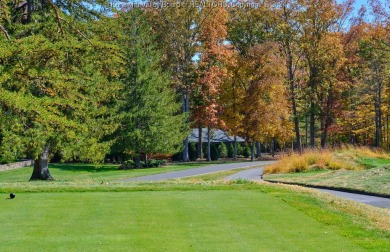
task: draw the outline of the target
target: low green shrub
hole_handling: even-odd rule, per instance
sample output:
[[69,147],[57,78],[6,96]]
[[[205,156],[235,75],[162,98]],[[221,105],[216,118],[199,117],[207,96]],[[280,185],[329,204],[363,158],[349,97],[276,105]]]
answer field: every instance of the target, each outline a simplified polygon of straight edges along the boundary
[[145,162],[143,161],[141,161],[139,163],[137,167],[137,163],[132,160],[128,160],[123,162],[123,163],[119,168],[119,169],[124,170],[138,168],[151,168],[156,167],[154,168],[160,167],[166,164],[166,160],[156,160],[152,159]]
[[243,155],[246,159],[247,158],[251,156],[251,147],[249,145],[245,145],[247,146],[244,146],[243,151]]
[[194,161],[198,158],[197,143],[193,142],[190,142],[188,146],[188,152],[190,161]]
[[132,169],[136,168],[136,163],[132,160],[127,160],[123,162],[124,163],[120,165],[119,169],[124,170]]
[[225,145],[222,141],[218,147],[218,151],[219,157],[224,158],[228,157],[228,150],[226,145]]
[[237,155],[239,156],[243,156],[244,149],[241,143],[237,143]]

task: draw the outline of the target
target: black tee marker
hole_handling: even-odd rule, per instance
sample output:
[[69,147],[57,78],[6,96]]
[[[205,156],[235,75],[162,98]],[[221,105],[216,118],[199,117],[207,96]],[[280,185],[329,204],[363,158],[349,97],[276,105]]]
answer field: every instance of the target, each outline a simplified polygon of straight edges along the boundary
[[10,193],[10,197],[11,199],[15,198],[15,194],[14,193]]

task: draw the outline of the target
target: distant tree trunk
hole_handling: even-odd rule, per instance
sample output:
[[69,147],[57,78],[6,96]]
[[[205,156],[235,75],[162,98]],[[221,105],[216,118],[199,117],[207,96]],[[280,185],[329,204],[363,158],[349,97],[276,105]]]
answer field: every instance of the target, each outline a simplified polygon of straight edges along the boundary
[[135,165],[137,168],[141,168],[141,159],[140,155],[137,155],[135,159]]
[[386,132],[386,137],[387,135],[386,140],[387,150],[390,150],[390,138],[389,140],[390,136],[389,127],[390,126],[389,121],[389,115],[387,115],[386,120],[387,129]]
[[321,119],[321,146],[322,148],[326,148],[327,135],[327,131],[325,123],[325,119]]
[[236,160],[237,158],[237,138],[238,137],[234,136],[234,150],[233,159]]
[[253,139],[251,149],[251,160],[253,163],[254,159],[255,147],[255,142]]
[[271,142],[271,153],[272,157],[274,157],[275,149],[275,139],[273,138]]
[[328,92],[328,96],[326,102],[326,106],[322,116],[321,127],[322,132],[321,133],[321,146],[322,148],[326,148],[328,135],[328,130],[332,122],[333,118],[332,119],[333,101],[333,91],[334,93],[333,83],[330,83],[330,86]]
[[258,140],[256,143],[256,157],[259,158],[261,157],[261,144]]
[[294,75],[293,58],[291,50],[289,44],[287,46],[287,58],[288,72],[290,88],[291,98],[293,118],[295,134],[296,140],[295,138],[296,143],[296,147],[295,147],[301,154],[301,139],[300,135],[299,122],[297,113],[297,109],[295,91],[294,79],[295,79]]
[[376,92],[374,106],[375,104],[375,146],[378,147],[381,145],[382,129],[382,109],[381,111],[382,103],[382,82],[380,77],[379,76],[379,68],[378,63],[379,62],[375,61],[374,66],[376,76],[377,88]]
[[305,115],[305,145],[306,149],[308,145],[308,117],[309,116]]
[[198,158],[201,159],[203,158],[202,143],[202,127],[200,127],[202,126],[198,127],[198,138],[199,136],[197,150],[198,154]]
[[[188,113],[189,111],[189,89],[187,86],[185,92],[182,96],[182,112],[184,113]],[[191,161],[189,160],[188,145],[188,135],[183,142],[184,147],[183,154],[183,158],[182,156],[183,161]],[[188,122],[188,115],[187,117],[187,124]]]
[[31,177],[30,180],[53,180],[53,178],[50,173],[49,171],[48,164],[48,160],[49,154],[50,144],[46,144],[42,152],[34,162],[34,169]]
[[184,147],[182,160],[186,162],[187,161],[189,161],[188,145],[188,138],[187,136],[183,142]]
[[315,107],[314,103],[311,103],[310,108],[310,119],[309,123],[310,131],[310,147],[313,148],[315,147]]
[[207,140],[207,161],[211,161],[211,151],[210,136],[210,128],[208,125]]

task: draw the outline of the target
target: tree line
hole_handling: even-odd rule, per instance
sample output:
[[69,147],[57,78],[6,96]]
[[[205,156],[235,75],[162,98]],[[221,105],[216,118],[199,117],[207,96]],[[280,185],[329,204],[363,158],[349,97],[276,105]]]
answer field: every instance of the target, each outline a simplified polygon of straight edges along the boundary
[[[254,150],[261,143],[293,144],[295,149],[348,143],[370,145],[390,149],[389,26],[389,5],[373,0],[356,15],[352,14],[353,0],[339,4],[331,0],[281,0],[255,1],[249,5],[228,4],[218,1],[206,1],[201,6],[190,0],[181,1],[179,7],[174,0],[152,2],[137,6],[131,3],[122,5],[112,1],[78,0],[29,0],[17,3],[9,0],[0,0],[0,156],[3,161],[31,157],[36,161],[31,179],[52,179],[46,164],[53,154],[60,155],[62,159],[92,162],[102,161],[107,153],[121,153],[137,160],[148,159],[149,154],[171,154],[183,150],[182,160],[189,160],[187,136],[191,128],[207,128],[210,133],[214,129],[223,129],[233,136],[244,137]],[[210,160],[210,139],[208,139],[206,158]]]

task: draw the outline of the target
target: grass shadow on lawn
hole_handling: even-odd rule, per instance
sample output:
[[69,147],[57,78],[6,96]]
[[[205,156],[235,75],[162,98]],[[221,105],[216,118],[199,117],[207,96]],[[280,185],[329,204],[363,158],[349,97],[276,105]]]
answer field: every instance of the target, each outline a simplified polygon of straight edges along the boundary
[[103,165],[83,164],[75,164],[71,163],[73,164],[51,164],[50,163],[49,168],[61,169],[59,170],[74,172],[79,172],[81,171],[95,173],[115,171],[118,170],[118,165],[111,164],[109,165]]
[[[87,164],[67,163],[53,163],[49,165],[49,168],[54,168],[62,170],[67,171],[77,172],[82,171],[95,173],[100,172],[107,172],[114,171],[118,170],[119,166],[118,164]],[[236,162],[232,160],[223,160],[219,161],[214,161],[210,162],[206,161],[181,162],[172,162],[158,168],[171,167],[181,167],[196,168],[202,166],[209,165],[224,164]],[[245,162],[244,160],[240,160],[240,162]],[[141,169],[149,169],[147,168],[138,168]]]

